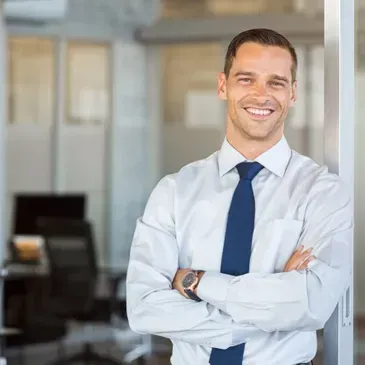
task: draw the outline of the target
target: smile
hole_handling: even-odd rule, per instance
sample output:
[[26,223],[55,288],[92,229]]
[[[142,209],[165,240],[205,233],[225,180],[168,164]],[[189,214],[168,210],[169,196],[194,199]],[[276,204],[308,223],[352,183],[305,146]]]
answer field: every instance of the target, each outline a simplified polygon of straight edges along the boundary
[[267,109],[263,109],[249,108],[244,109],[251,114],[255,116],[267,116],[273,113],[273,110]]

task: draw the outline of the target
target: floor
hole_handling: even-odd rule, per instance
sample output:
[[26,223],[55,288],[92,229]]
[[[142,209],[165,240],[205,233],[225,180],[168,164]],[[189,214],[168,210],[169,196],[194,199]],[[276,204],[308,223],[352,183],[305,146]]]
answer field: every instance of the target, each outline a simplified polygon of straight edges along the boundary
[[[27,348],[24,354],[23,361],[21,361],[17,350],[7,350],[7,365],[51,365],[57,357],[57,346],[54,344],[51,344]],[[115,332],[112,332],[112,337],[110,337],[110,328],[108,334],[104,332],[105,336],[96,335],[97,332],[101,334],[100,329],[91,331],[92,336],[88,339],[92,342],[94,337],[99,339],[95,345],[97,352],[114,358],[118,360],[122,359],[122,354],[128,352],[129,348],[120,345],[126,343],[125,337],[120,341],[115,343],[111,338],[115,338]],[[365,365],[365,319],[358,322],[355,331],[355,343],[356,357],[353,365]],[[165,349],[164,353],[150,357],[147,361],[147,365],[169,365],[170,354]],[[74,341],[71,335],[67,345],[67,354],[71,355],[78,352],[81,348],[77,341]],[[314,365],[323,365],[322,353],[319,352],[314,362]],[[100,361],[91,365],[104,365]],[[131,342],[135,341],[135,337],[128,337]],[[85,365],[81,363],[71,363],[74,365]],[[133,362],[133,365],[137,365],[137,362]],[[160,341],[157,345],[162,346]],[[166,346],[166,342],[162,344]]]

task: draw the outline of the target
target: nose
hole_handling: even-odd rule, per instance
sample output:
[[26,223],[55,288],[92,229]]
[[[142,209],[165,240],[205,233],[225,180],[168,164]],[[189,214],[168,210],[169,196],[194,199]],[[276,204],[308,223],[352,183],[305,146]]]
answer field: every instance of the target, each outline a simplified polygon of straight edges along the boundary
[[253,96],[256,100],[257,100],[261,102],[265,102],[268,100],[268,96],[267,91],[265,84],[261,83],[257,83],[254,85]]

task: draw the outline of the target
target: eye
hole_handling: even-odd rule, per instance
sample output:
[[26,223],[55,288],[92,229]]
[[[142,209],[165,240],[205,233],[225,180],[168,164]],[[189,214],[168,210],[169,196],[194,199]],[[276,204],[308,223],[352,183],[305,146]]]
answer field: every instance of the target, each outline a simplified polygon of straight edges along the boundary
[[271,81],[271,85],[275,87],[284,87],[285,85],[283,83],[275,81]]
[[248,83],[252,83],[252,79],[248,78],[239,78],[238,80],[239,82]]

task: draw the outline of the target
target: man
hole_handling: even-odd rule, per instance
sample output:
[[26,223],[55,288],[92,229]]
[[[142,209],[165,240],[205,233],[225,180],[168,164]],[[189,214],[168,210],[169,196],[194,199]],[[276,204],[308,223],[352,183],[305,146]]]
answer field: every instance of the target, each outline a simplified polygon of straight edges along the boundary
[[309,364],[317,352],[316,330],[323,328],[348,284],[350,276],[350,241],[352,229],[352,210],[349,196],[339,178],[310,159],[290,149],[283,134],[285,117],[296,100],[297,83],[296,79],[297,57],[294,48],[282,35],[267,29],[252,29],[236,36],[228,47],[224,70],[218,77],[218,95],[228,104],[226,137],[220,150],[207,158],[187,165],[178,172],[163,178],[152,192],[143,215],[138,221],[132,245],[127,282],[127,302],[130,325],[137,332],[153,334],[171,339],[173,344],[172,364],[177,365],[284,365]]

